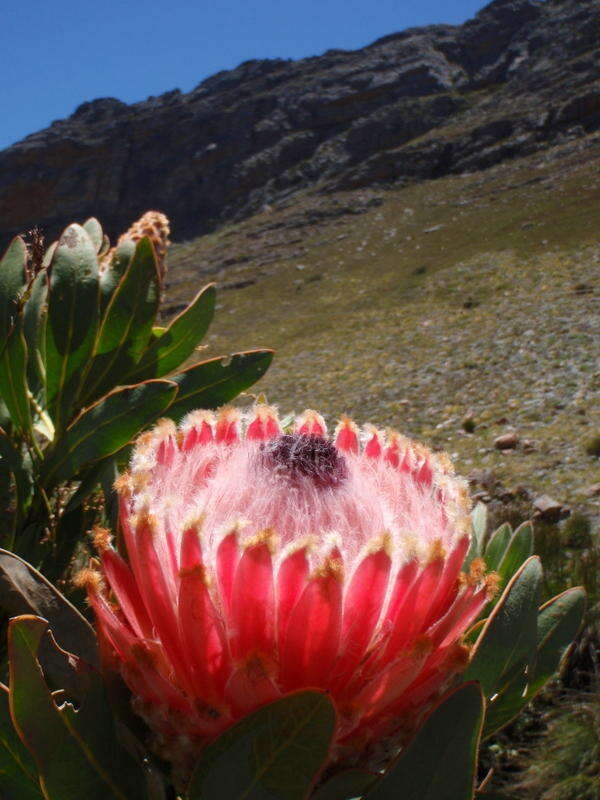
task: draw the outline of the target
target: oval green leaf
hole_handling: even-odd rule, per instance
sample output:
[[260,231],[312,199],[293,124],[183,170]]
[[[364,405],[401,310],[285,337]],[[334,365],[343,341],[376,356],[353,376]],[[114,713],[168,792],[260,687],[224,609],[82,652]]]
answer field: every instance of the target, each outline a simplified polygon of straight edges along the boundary
[[203,751],[194,771],[188,791],[189,800],[284,800],[305,800],[327,756],[335,728],[335,711],[326,693],[314,691],[302,691],[289,695],[254,712],[223,734]]
[[481,557],[483,553],[487,524],[487,508],[484,503],[478,502],[471,515],[472,523],[472,532],[470,546],[469,550],[465,559],[465,568],[467,569],[471,562],[476,558]]
[[21,325],[12,330],[7,340],[0,345],[0,394],[9,412],[13,423],[17,429],[31,434],[33,424],[28,393],[29,389],[27,379],[28,351]]
[[256,350],[234,354],[228,361],[218,358],[198,363],[170,377],[179,387],[178,395],[168,413],[170,417],[177,421],[187,413],[197,408],[214,409],[228,402],[259,380],[267,370],[273,358],[273,350]]
[[104,254],[107,256],[100,275],[100,299],[101,313],[106,308],[123,275],[128,267],[135,251],[135,242],[129,239],[127,239],[117,245],[109,260],[108,253]]
[[98,254],[103,244],[104,237],[101,225],[97,219],[93,217],[91,217],[84,222],[82,227],[86,230]]
[[83,688],[77,712],[68,701],[58,706],[46,684],[37,656],[41,641],[48,633],[48,622],[33,616],[22,616],[10,620],[9,627],[10,708],[13,722],[21,738],[35,759],[44,796],[49,800],[143,800],[143,775],[140,768],[123,749],[119,742],[115,723],[100,675],[91,668],[78,674]]
[[46,371],[45,366],[45,334],[46,306],[48,287],[48,278],[46,270],[41,270],[32,283],[29,295],[24,310],[23,329],[28,351],[28,359],[27,376],[29,387],[33,395],[43,402],[42,395],[42,390],[45,386]]
[[487,568],[492,571],[497,569],[503,557],[511,539],[512,533],[511,527],[508,523],[504,523],[492,534],[486,546],[484,553],[484,558]]
[[478,751],[484,713],[484,701],[479,686],[474,683],[468,683],[446,695],[430,714],[416,736],[392,767],[367,795],[367,800],[452,800],[471,800],[474,794]]
[[145,351],[136,367],[127,377],[128,382],[161,377],[178,368],[190,357],[210,326],[214,314],[216,291],[213,283],[202,289],[187,308],[177,315]]
[[24,462],[22,452],[16,449],[10,437],[0,427],[0,471],[6,475],[12,475],[16,494],[16,511],[17,519],[22,520],[29,506],[33,492],[33,479]]
[[98,397],[117,386],[132,382],[125,377],[132,369],[139,359],[150,338],[158,309],[160,296],[159,280],[154,249],[148,237],[143,237],[137,244],[132,258],[112,295],[101,320],[92,360],[86,373],[86,381],[82,389],[82,398],[87,402]]
[[559,668],[562,659],[574,639],[581,624],[585,610],[586,601],[585,592],[582,587],[574,587],[548,601],[540,610],[538,615],[535,665],[524,689],[520,674],[515,676],[509,684],[489,705],[485,723],[485,737],[490,736],[513,720],[543,687]]
[[542,573],[539,557],[530,557],[509,583],[478,637],[472,659],[464,676],[465,680],[477,680],[481,684],[485,697],[489,699],[500,691],[511,670],[524,668],[531,665],[535,649],[537,625],[537,611],[539,603]]
[[10,244],[0,262],[0,348],[14,325],[20,297],[24,290],[26,278],[27,249],[22,237],[15,237]]
[[47,405],[58,429],[66,423],[68,412],[74,400],[80,371],[88,361],[96,336],[99,311],[99,288],[98,265],[95,247],[86,231],[80,225],[72,224],[63,233],[55,250],[49,270],[50,278],[46,335],[46,371]]
[[502,580],[502,587],[507,583],[526,560],[533,555],[534,536],[532,522],[525,522],[515,530],[504,554],[497,568],[497,570]]
[[21,741],[14,727],[9,712],[8,689],[0,683],[0,797],[4,800],[42,800],[43,796],[40,787],[35,764],[30,754]]

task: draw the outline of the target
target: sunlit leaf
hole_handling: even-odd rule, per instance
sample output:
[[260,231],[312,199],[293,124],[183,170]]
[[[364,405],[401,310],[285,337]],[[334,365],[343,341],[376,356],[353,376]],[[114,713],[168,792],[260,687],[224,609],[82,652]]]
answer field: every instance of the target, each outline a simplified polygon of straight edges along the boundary
[[26,280],[26,275],[25,271],[27,259],[27,249],[22,237],[15,237],[10,244],[0,261],[0,346],[1,348],[14,324],[19,302]]
[[216,289],[212,284],[203,288],[186,308],[172,320],[166,328],[161,330],[160,336],[154,339],[132,372],[127,376],[130,381],[162,377],[178,367],[191,356],[208,329],[214,314]]
[[159,380],[117,389],[87,409],[73,422],[60,439],[56,441],[43,466],[41,476],[46,485],[52,485],[59,481],[71,478],[85,465],[115,453],[127,444],[139,431],[159,418],[170,405],[177,392],[177,387],[172,381]]
[[196,364],[183,371],[170,376],[170,380],[174,381],[179,387],[178,395],[168,413],[169,417],[178,420],[190,411],[199,408],[216,408],[226,403],[258,381],[265,373],[273,357],[273,352],[269,350],[257,350],[234,354],[228,361],[218,358]]
[[564,655],[574,639],[581,624],[585,608],[585,591],[580,587],[574,587],[552,599],[540,609],[537,620],[537,630],[535,663],[524,688],[522,675],[518,674],[501,691],[488,706],[485,725],[485,735],[489,736],[514,719],[542,688],[557,670]]
[[99,299],[98,265],[95,247],[86,231],[80,225],[72,224],[65,231],[59,241],[50,266],[50,279],[46,333],[46,372],[47,404],[57,428],[64,427],[68,417],[68,412],[74,400],[81,368],[87,363],[96,337]]
[[504,523],[492,534],[485,548],[484,554],[484,558],[486,565],[489,570],[496,570],[502,559],[509,544],[512,535],[512,531],[511,527],[508,523]]
[[84,222],[82,227],[86,230],[98,254],[103,244],[103,240],[104,240],[102,228],[97,218],[91,217]]
[[489,699],[502,688],[502,683],[507,677],[512,669],[531,666],[536,643],[537,613],[539,603],[542,571],[538,557],[531,557],[518,571],[508,585],[482,630],[476,643],[473,657],[464,676],[466,680],[478,680],[481,684],[485,697]]
[[149,340],[158,309],[160,296],[159,281],[154,250],[149,239],[145,236],[137,243],[134,253],[103,314],[94,348],[94,358],[86,375],[86,383],[81,396],[87,400],[95,399],[116,386],[134,382],[125,378],[138,361]]

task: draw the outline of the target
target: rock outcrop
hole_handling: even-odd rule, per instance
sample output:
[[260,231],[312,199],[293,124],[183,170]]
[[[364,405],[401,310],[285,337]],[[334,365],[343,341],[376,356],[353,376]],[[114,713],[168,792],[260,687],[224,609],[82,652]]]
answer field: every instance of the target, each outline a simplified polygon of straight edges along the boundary
[[495,0],[462,26],[436,25],[393,33],[358,51],[331,50],[320,56],[298,60],[254,60],[210,77],[186,95],[177,90],[129,106],[111,97],[82,104],[68,119],[58,121],[0,153],[0,240],[38,224],[52,237],[68,221],[96,214],[113,236],[151,206],[167,212],[176,238],[191,237],[283,199],[300,189],[313,186],[321,191],[418,180],[479,169],[600,128],[600,0]]

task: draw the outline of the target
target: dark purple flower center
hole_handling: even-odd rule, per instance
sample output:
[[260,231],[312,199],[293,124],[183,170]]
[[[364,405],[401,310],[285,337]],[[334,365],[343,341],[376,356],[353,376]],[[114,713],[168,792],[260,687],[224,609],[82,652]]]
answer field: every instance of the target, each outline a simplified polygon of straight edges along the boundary
[[292,480],[303,478],[310,478],[316,486],[321,488],[338,486],[345,481],[348,475],[346,462],[333,443],[320,436],[303,434],[284,434],[261,445],[261,455],[264,463],[279,474],[284,474]]

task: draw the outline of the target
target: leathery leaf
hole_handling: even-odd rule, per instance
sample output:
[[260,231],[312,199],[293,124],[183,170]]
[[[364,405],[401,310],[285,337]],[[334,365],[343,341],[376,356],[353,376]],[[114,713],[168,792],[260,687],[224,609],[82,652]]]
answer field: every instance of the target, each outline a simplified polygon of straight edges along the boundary
[[9,625],[10,691],[10,708],[14,726],[36,762],[44,795],[49,800],[92,800],[142,800],[144,780],[141,768],[122,747],[119,741],[115,723],[100,675],[91,668],[80,668],[79,677],[85,689],[77,711],[67,699],[59,705],[49,690],[36,655],[42,639],[48,633],[48,623],[39,617],[22,616],[12,619]]
[[188,791],[189,800],[258,800],[304,800],[328,754],[335,727],[335,711],[326,693],[314,691],[300,691],[289,695],[262,708],[246,717],[224,733],[203,751],[194,771]]
[[21,741],[14,727],[9,711],[9,695],[7,687],[0,683],[0,796],[5,800],[42,800],[42,794],[38,779],[36,767],[31,755]]
[[127,444],[138,432],[158,419],[170,405],[177,392],[177,387],[172,381],[158,380],[117,389],[81,413],[54,445],[43,466],[41,476],[46,486],[74,477],[83,466],[115,453]]
[[81,370],[88,360],[96,337],[99,311],[99,287],[98,264],[95,246],[86,231],[80,225],[72,224],[62,234],[49,267],[50,277],[46,331],[46,381],[47,405],[57,429],[64,427],[74,400]]
[[179,386],[178,396],[169,410],[169,416],[177,421],[187,413],[196,408],[216,408],[226,403],[259,380],[266,371],[273,357],[273,350],[254,350],[235,354],[229,359],[216,358],[196,364],[169,377]]
[[214,285],[210,284],[202,289],[188,306],[178,314],[144,352],[138,364],[128,376],[128,380],[143,380],[162,377],[180,366],[190,357],[208,329],[214,314],[216,292]]
[[445,696],[430,714],[413,740],[400,755],[399,759],[367,795],[367,800],[389,800],[394,797],[403,800],[471,800],[474,794],[478,751],[484,714],[484,700],[479,686],[474,683],[468,683],[454,690]]

